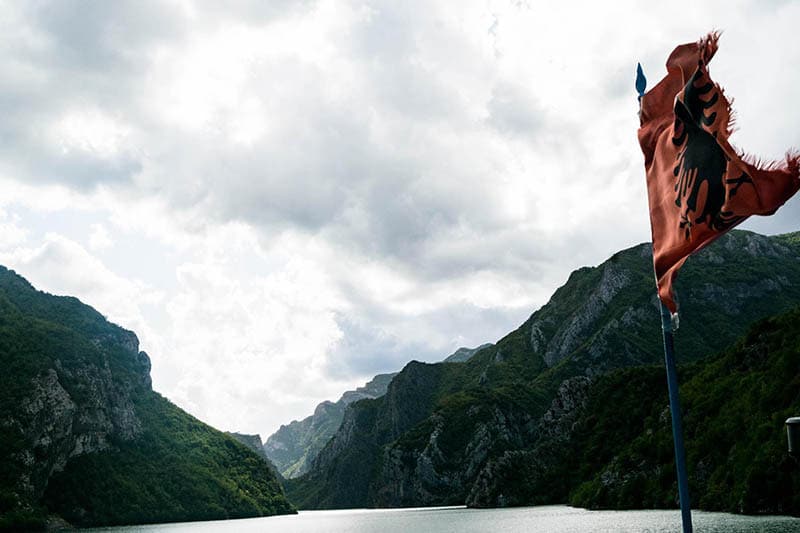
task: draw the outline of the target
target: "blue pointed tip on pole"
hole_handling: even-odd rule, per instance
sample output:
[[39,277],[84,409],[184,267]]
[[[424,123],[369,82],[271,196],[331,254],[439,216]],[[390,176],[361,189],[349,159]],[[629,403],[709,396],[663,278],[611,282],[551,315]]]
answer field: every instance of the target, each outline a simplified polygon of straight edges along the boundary
[[640,63],[637,63],[637,71],[636,76],[635,87],[638,93],[639,99],[641,99],[645,92],[647,81]]

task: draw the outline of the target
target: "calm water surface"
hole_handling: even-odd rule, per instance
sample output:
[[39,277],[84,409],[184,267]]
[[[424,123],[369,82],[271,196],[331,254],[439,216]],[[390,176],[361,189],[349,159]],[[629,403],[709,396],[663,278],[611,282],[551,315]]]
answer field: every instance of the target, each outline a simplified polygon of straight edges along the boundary
[[[468,509],[461,507],[371,510],[305,511],[297,515],[250,519],[94,529],[90,531],[128,532],[189,533],[233,532],[252,533],[258,532],[275,533],[406,533],[412,532],[453,533],[489,532],[504,533],[531,532],[564,533],[592,532],[597,533],[625,532],[632,533],[680,533],[680,511],[591,511],[563,506],[542,506],[537,507],[502,509]],[[785,533],[800,532],[800,519],[780,516],[767,516],[757,517],[695,511],[692,516],[696,533]]]

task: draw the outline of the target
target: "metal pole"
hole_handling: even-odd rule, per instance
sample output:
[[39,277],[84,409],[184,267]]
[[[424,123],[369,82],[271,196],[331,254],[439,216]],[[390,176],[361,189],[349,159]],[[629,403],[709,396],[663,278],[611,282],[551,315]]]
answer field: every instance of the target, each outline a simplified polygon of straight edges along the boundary
[[671,416],[678,484],[683,529],[684,533],[693,533],[685,454],[680,403],[676,368],[674,356],[674,346],[672,325],[670,311],[662,302],[661,306],[662,328],[663,334]]

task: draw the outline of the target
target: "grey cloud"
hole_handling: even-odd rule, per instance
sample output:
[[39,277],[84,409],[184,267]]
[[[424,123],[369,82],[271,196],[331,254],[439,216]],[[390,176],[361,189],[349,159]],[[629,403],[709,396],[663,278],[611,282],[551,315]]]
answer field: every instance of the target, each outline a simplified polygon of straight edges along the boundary
[[[376,7],[370,18],[349,36],[337,36],[337,45],[358,55],[354,59],[365,68],[352,98],[332,103],[326,89],[332,75],[293,58],[253,64],[247,86],[279,114],[265,117],[280,137],[248,147],[232,147],[225,135],[224,115],[199,134],[160,128],[136,93],[147,68],[145,54],[157,44],[182,38],[186,22],[179,13],[145,3],[44,3],[30,16],[33,23],[53,44],[41,57],[31,52],[31,62],[46,71],[49,79],[24,94],[6,95],[6,107],[18,110],[0,131],[9,141],[2,159],[27,179],[62,182],[83,190],[99,183],[123,185],[132,193],[165,195],[173,207],[195,211],[195,220],[243,220],[271,233],[291,226],[341,239],[340,245],[371,257],[390,257],[413,266],[438,238],[462,223],[477,233],[503,226],[503,219],[474,184],[492,176],[479,176],[439,143],[437,127],[444,137],[456,135],[464,111],[455,95],[456,88],[414,58],[431,52],[421,48],[420,34],[437,27],[435,9],[422,4],[385,4]],[[135,130],[131,142],[142,141],[144,150],[128,145],[116,157],[104,159],[81,153],[63,153],[43,143],[40,135],[54,117],[76,103],[88,103],[131,124]],[[378,138],[374,130],[375,120],[393,134],[395,139]],[[469,64],[469,48],[459,51],[446,59]],[[247,3],[237,15],[247,21],[255,4]],[[440,256],[435,273],[446,271],[445,256]],[[205,13],[214,6],[200,4],[199,11]],[[293,9],[304,8],[304,3],[290,3]],[[430,187],[445,182],[444,191]]]
[[766,234],[777,234],[795,232],[800,230],[800,198],[796,195],[777,211],[777,213],[769,217],[755,216],[752,217],[742,225],[742,228]]
[[[485,236],[486,232],[507,230],[506,221],[484,194],[494,176],[483,174],[463,163],[459,154],[442,149],[436,131],[425,128],[425,120],[408,134],[417,138],[397,138],[397,144],[384,144],[374,134],[371,115],[360,101],[344,101],[333,107],[326,101],[324,74],[308,64],[281,65],[280,70],[289,75],[276,83],[287,84],[278,95],[290,95],[293,99],[279,102],[284,114],[272,118],[281,126],[279,143],[264,142],[251,147],[229,147],[216,133],[192,139],[165,137],[163,143],[163,178],[156,183],[174,197],[171,202],[188,207],[195,205],[220,220],[239,219],[253,224],[270,233],[288,227],[298,227],[310,232],[318,232],[345,248],[370,257],[390,258],[420,269],[439,263],[431,272],[440,275],[471,268],[475,258],[461,253],[447,264],[445,254],[434,261],[424,261],[433,244],[461,224],[471,233]],[[273,71],[278,67],[267,64],[251,74],[269,100]],[[390,116],[381,116],[384,124],[402,133],[405,127]],[[200,186],[172,180],[171,176],[189,173]],[[502,264],[508,250],[493,259]],[[498,239],[486,238],[493,247]],[[444,137],[455,134],[445,130]],[[181,167],[171,168],[176,161]]]
[[8,174],[17,176],[31,182],[63,183],[80,190],[90,189],[98,183],[110,184],[128,181],[143,168],[138,154],[125,149],[111,158],[79,150],[66,151],[48,138],[50,129],[59,109],[50,102],[38,98],[33,94],[0,93],[0,107],[3,111],[4,119],[0,125],[0,168],[4,168]]
[[39,150],[32,149],[26,153],[18,154],[35,161],[30,169],[36,176],[44,181],[57,182],[67,181],[77,189],[89,189],[99,183],[109,184],[126,181],[141,170],[141,162],[134,157],[129,155],[107,159],[80,153],[61,154],[55,153],[46,154]]
[[[635,104],[637,95],[634,87],[636,67],[637,62],[635,58],[631,57],[628,62],[619,65],[612,69],[604,79],[602,90],[608,98],[614,99],[621,98],[626,98]],[[658,78],[655,72],[651,74],[645,73],[648,78],[649,90],[654,84],[658,82]]]
[[[328,361],[327,374],[336,377],[348,377],[358,375],[369,375],[400,370],[408,361],[415,360],[429,362],[440,362],[460,346],[477,346],[486,342],[495,342],[509,331],[510,324],[519,325],[529,316],[529,310],[503,308],[491,309],[479,308],[463,302],[448,306],[412,319],[388,314],[384,307],[376,305],[358,316],[369,317],[369,321],[348,316],[339,316],[337,321],[344,335],[342,341],[333,352]],[[419,328],[419,324],[427,324],[430,329],[427,336],[404,337],[396,331]]]
[[137,97],[150,51],[156,43],[179,38],[183,27],[180,17],[165,4],[145,1],[111,2],[77,2],[65,1],[20,4],[20,24],[13,28],[5,28],[8,46],[0,56],[0,68],[11,75],[0,83],[0,105],[4,118],[0,131],[2,164],[12,174],[27,181],[60,182],[79,189],[91,188],[97,184],[127,182],[142,169],[141,155],[130,147],[124,147],[113,158],[87,152],[63,150],[48,137],[53,125],[63,114],[76,108],[91,108],[135,124],[141,114]]
[[239,23],[244,22],[251,24],[260,24],[289,15],[294,15],[313,9],[319,1],[315,0],[228,0],[221,2],[214,0],[197,0],[192,3],[198,11],[216,20],[231,20]]
[[437,243],[428,250],[419,260],[420,265],[419,270],[421,277],[428,280],[455,278],[478,272],[494,272],[506,276],[510,279],[539,279],[545,264],[552,262],[553,250],[548,244],[525,229],[513,228],[506,231],[491,233],[489,238],[484,234]]
[[[231,147],[225,138],[215,134],[196,138],[188,145],[185,138],[165,138],[158,156],[160,179],[153,185],[156,189],[169,195],[173,201],[185,207],[197,207],[205,210],[205,214],[220,220],[241,220],[265,229],[295,227],[314,233],[339,219],[366,182],[376,179],[382,165],[371,151],[373,147],[367,126],[359,115],[323,106],[323,96],[315,89],[325,81],[309,74],[307,89],[293,102],[287,103],[286,116],[278,118],[281,122],[280,138],[275,142],[261,143],[253,147]],[[193,176],[193,184],[170,180],[171,175],[188,172]]]
[[410,64],[401,60],[397,63],[375,65],[371,67],[371,73],[378,85],[376,85],[377,96],[387,108],[402,114],[406,120],[418,119],[428,121],[453,117],[459,110],[452,89],[441,83],[427,71],[419,66]]
[[351,218],[341,225],[337,220],[323,230],[333,241],[355,248],[355,252],[387,261],[421,281],[431,282],[440,279],[452,279],[480,271],[500,271],[515,275],[529,275],[536,270],[536,264],[547,256],[543,247],[528,230],[515,226],[504,225],[501,216],[489,202],[481,190],[473,188],[466,182],[462,188],[455,187],[448,194],[430,195],[423,180],[409,178],[408,180],[376,180],[351,214]]
[[400,339],[373,325],[353,316],[347,317],[341,316],[337,321],[343,333],[342,341],[337,345],[328,358],[325,374],[338,379],[361,375],[370,375],[400,370],[410,359],[427,360],[435,357],[434,352],[425,344],[416,339]]
[[530,137],[534,137],[541,132],[545,125],[547,119],[545,110],[534,100],[529,87],[522,87],[516,84],[506,82],[497,85],[493,88],[492,96],[487,105],[489,113],[488,123],[502,133]]
[[[459,100],[458,90],[474,76],[477,80],[483,65],[474,59],[478,52],[464,34],[450,30],[443,19],[454,14],[444,14],[436,3],[418,1],[400,2],[387,2],[379,1],[368,4],[369,17],[354,30],[351,38],[342,44],[343,48],[358,59],[370,81],[371,95],[384,112],[400,113],[406,120],[430,123],[446,120],[457,123],[463,120],[464,102]],[[448,79],[444,72],[452,68],[460,69],[464,78]]]
[[108,69],[119,71],[121,67],[130,67],[132,61],[140,61],[136,54],[147,51],[145,45],[161,39],[174,39],[184,28],[184,22],[176,5],[150,0],[131,0],[108,2],[101,0],[87,1],[66,0],[62,1],[31,4],[32,16],[38,28],[50,41],[46,56],[39,59],[51,62],[62,69],[88,69],[108,76]]

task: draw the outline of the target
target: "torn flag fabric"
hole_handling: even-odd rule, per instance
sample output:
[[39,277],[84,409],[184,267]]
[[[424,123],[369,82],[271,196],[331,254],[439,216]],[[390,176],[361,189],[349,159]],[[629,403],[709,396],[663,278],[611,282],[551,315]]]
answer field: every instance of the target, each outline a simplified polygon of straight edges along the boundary
[[667,60],[667,75],[640,99],[640,126],[638,138],[644,155],[651,221],[654,265],[659,297],[672,313],[677,312],[672,286],[678,271],[688,257],[752,215],[769,215],[786,202],[800,187],[800,154],[790,151],[783,162],[764,164],[731,146],[728,140],[733,130],[732,109],[721,88],[709,78],[708,63],[717,51],[719,33],[712,33],[695,43],[678,46]]

